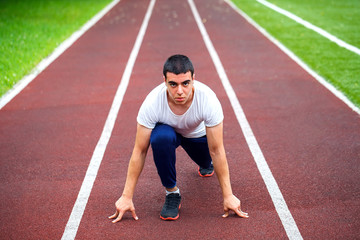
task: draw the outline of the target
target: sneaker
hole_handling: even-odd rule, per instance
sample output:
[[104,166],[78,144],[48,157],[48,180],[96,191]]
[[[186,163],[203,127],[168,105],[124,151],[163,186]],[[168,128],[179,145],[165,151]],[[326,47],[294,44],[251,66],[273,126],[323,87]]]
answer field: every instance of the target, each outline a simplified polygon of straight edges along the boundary
[[198,170],[199,175],[202,177],[209,177],[213,175],[214,173],[214,168],[212,162],[209,168],[203,168],[199,167]]
[[180,201],[181,203],[181,198],[180,194],[176,193],[171,193],[166,196],[165,202],[162,209],[160,216],[161,219],[166,220],[174,220],[178,219],[179,215],[179,210],[181,206]]

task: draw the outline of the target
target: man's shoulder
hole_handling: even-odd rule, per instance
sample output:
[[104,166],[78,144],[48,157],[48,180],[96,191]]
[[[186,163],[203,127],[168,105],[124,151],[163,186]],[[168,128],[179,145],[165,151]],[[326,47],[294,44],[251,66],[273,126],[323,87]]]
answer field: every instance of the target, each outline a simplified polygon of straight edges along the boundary
[[163,104],[164,98],[165,98],[163,94],[167,90],[165,89],[164,91],[164,84],[161,84],[156,87],[150,91],[143,102],[139,110],[137,118],[137,122],[141,125],[146,127],[150,129],[152,129],[158,121],[159,111],[161,111]]

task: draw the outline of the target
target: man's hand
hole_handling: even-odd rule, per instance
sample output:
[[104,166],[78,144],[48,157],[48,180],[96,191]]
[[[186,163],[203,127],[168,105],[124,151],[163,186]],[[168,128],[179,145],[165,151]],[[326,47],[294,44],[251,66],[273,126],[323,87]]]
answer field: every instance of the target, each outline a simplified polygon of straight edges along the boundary
[[225,218],[229,216],[229,211],[232,210],[239,216],[245,218],[249,218],[248,213],[243,212],[241,209],[241,203],[239,199],[235,196],[233,195],[228,196],[230,197],[224,198],[224,212],[225,212],[223,216],[221,216]]
[[122,196],[116,201],[115,205],[116,209],[116,213],[108,218],[111,219],[116,219],[112,221],[114,223],[119,222],[122,218],[125,212],[129,211],[131,212],[134,219],[137,220],[138,220],[138,218],[135,212],[135,208],[133,202],[131,198],[127,198]]

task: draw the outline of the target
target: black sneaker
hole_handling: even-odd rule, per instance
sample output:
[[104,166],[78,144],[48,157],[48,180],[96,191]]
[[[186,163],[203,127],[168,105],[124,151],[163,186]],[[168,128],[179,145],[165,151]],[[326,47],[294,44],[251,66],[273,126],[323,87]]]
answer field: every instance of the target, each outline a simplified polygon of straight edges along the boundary
[[214,173],[214,168],[212,162],[209,168],[203,168],[199,167],[198,170],[199,175],[202,177],[209,177],[213,175]]
[[165,202],[162,209],[160,216],[161,219],[166,220],[174,220],[178,219],[179,215],[179,210],[181,206],[180,201],[181,203],[181,198],[180,194],[176,193],[171,193],[166,196]]

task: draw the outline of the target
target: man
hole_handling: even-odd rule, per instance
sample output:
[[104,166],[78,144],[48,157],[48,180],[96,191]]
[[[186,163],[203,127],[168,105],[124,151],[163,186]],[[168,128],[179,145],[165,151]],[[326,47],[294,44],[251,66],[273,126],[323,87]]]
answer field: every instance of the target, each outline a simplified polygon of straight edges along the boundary
[[223,194],[224,217],[229,216],[229,210],[235,211],[238,216],[247,218],[248,214],[241,211],[240,200],[233,195],[230,180],[228,165],[223,144],[223,112],[220,103],[215,94],[210,88],[194,79],[194,68],[189,58],[183,55],[173,55],[167,59],[164,65],[163,72],[165,84],[160,85],[151,91],[142,104],[137,117],[137,130],[134,148],[129,163],[126,181],[122,195],[116,203],[116,213],[109,217],[114,223],[120,221],[126,211],[130,211],[134,219],[138,219],[132,199],[137,181],[143,168],[149,145],[152,147],[155,164],[162,183],[166,190],[165,203],[159,217],[164,220],[176,220],[179,216],[181,197],[180,190],[176,185],[175,152],[176,148],[181,145],[193,161],[199,165],[198,172],[201,177],[210,177],[215,171]]

